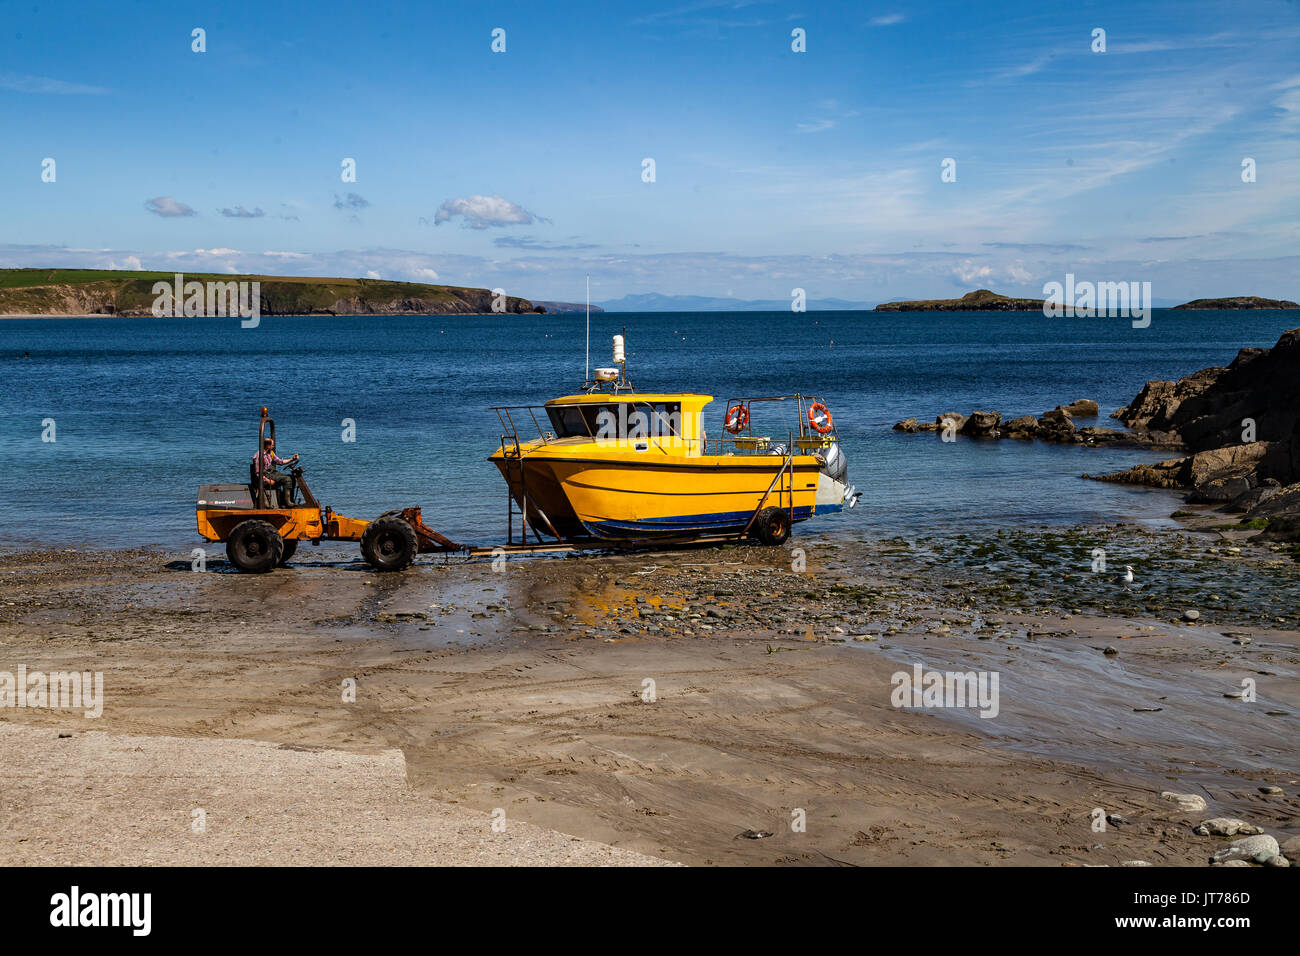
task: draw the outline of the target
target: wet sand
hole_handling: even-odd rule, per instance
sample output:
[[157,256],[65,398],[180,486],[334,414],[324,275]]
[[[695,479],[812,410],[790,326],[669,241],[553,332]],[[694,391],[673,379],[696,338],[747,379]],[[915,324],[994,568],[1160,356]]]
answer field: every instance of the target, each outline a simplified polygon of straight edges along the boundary
[[[1136,859],[1158,865],[1204,865],[1223,839],[1193,835],[1191,827],[1210,816],[1239,816],[1283,840],[1300,831],[1300,632],[1281,614],[1295,566],[1261,543],[1241,542],[1231,572],[1282,589],[1235,605],[1230,590],[1196,623],[1181,621],[1175,595],[1155,586],[1139,597],[1072,581],[1055,590],[987,582],[988,574],[895,541],[834,543],[810,535],[783,549],[737,547],[626,555],[467,562],[426,559],[402,576],[375,575],[342,546],[300,549],[301,562],[265,577],[229,573],[217,555],[197,574],[185,554],[37,552],[0,557],[0,669],[103,671],[105,705],[97,720],[70,710],[4,708],[0,719],[47,735],[0,735],[6,760],[21,746],[30,772],[27,801],[8,801],[2,846],[24,837],[22,862],[105,862],[52,849],[71,827],[58,799],[30,797],[58,784],[57,749],[97,734],[196,739],[190,773],[169,785],[174,805],[201,807],[205,783],[223,772],[204,746],[245,741],[373,756],[400,751],[411,799],[426,801],[420,814],[394,799],[393,820],[429,818],[433,804],[488,814],[662,859],[692,864],[1116,865]],[[997,672],[999,712],[893,707],[891,676],[918,663],[929,669]],[[288,831],[273,815],[226,815],[226,837],[284,849],[270,862],[296,862],[286,835],[311,832],[311,803]],[[125,783],[114,809],[79,820],[78,846],[118,827],[132,805]],[[1202,795],[1208,811],[1188,815],[1159,796],[1165,790]],[[395,864],[430,860],[399,841],[379,854]],[[1174,543],[1199,556],[1206,542],[1164,534],[1152,540],[1171,555]],[[160,835],[150,860],[191,860]],[[1245,677],[1256,682],[1256,702],[1231,698]],[[1128,821],[1094,831],[1094,808]],[[346,678],[356,680],[356,702],[341,700]],[[122,771],[145,794],[148,774]]]

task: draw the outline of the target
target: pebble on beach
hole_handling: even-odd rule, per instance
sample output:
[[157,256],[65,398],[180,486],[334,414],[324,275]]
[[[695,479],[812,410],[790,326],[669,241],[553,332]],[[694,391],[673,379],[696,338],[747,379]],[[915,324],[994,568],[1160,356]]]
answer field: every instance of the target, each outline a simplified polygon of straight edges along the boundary
[[1276,839],[1270,835],[1265,834],[1238,839],[1215,853],[1211,859],[1212,863],[1219,863],[1237,860],[1267,863],[1270,859],[1279,855],[1280,848]]
[[1203,822],[1195,828],[1194,832],[1200,835],[1233,836],[1241,835],[1246,836],[1262,834],[1264,829],[1239,819],[1223,817],[1217,817]]
[[1204,811],[1207,806],[1205,799],[1197,794],[1180,794],[1169,791],[1165,791],[1160,794],[1162,799],[1176,803],[1179,809],[1190,812]]

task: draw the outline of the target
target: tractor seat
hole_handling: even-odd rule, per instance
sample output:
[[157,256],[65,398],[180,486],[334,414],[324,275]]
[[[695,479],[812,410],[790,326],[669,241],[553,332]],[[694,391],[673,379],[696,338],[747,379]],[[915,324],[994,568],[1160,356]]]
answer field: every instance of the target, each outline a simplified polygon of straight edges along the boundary
[[[249,468],[249,480],[248,487],[250,496],[255,505],[257,501],[257,492],[258,486],[257,482],[256,463],[250,461]],[[286,508],[295,506],[293,500],[285,501],[286,494],[278,486],[275,490],[277,501],[270,503],[269,507],[275,507]]]

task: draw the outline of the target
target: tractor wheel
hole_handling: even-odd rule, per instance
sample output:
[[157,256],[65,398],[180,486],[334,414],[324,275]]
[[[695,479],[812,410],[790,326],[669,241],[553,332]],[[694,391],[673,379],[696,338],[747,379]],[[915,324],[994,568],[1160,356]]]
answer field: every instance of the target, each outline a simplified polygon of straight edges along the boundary
[[361,551],[366,562],[378,571],[401,571],[410,566],[419,550],[415,532],[411,525],[400,517],[385,515],[368,524],[361,538]]
[[297,539],[285,539],[283,543],[283,552],[279,562],[279,566],[284,566],[289,562],[295,553],[299,543]]
[[241,572],[264,573],[271,571],[281,563],[286,543],[270,523],[259,520],[247,520],[236,526],[227,539],[226,548],[228,558]]
[[789,514],[786,510],[775,507],[768,507],[759,512],[755,519],[751,532],[763,545],[776,546],[781,545],[789,538],[791,529]]

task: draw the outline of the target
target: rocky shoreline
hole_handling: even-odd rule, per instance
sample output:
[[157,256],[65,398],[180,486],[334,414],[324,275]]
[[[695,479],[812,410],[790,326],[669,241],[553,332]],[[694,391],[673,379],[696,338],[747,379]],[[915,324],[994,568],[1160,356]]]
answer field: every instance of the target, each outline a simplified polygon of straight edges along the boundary
[[1093,400],[1078,400],[1036,416],[1025,415],[1004,422],[1001,412],[976,410],[967,416],[951,412],[938,415],[932,423],[909,418],[894,424],[894,430],[909,433],[940,431],[948,441],[959,435],[976,439],[1008,438],[1088,445],[1110,444],[1119,446],[1187,451],[1186,455],[1103,475],[1083,475],[1088,479],[1169,489],[1186,489],[1188,503],[1217,505],[1275,539],[1300,541],[1300,328],[1284,332],[1272,348],[1244,348],[1229,365],[1200,370],[1177,381],[1150,380],[1129,404],[1110,415],[1126,428],[1076,427],[1075,418],[1096,417],[1101,410]]
[[1080,398],[1067,405],[1060,405],[1038,416],[1025,415],[1004,421],[1002,413],[997,411],[974,410],[968,415],[952,412],[941,413],[931,422],[923,422],[913,417],[897,422],[892,429],[905,433],[940,432],[949,440],[958,435],[978,439],[1016,439],[1026,441],[1039,440],[1052,443],[1093,445],[1102,444],[1115,444],[1149,448],[1181,448],[1177,436],[1157,433],[1140,434],[1131,431],[1095,426],[1076,426],[1076,419],[1096,418],[1100,412],[1097,401]]
[[1300,539],[1300,328],[1284,332],[1272,349],[1243,348],[1228,366],[1204,369],[1175,382],[1150,380],[1130,404],[1112,415],[1139,435],[1175,435],[1189,455],[1100,476],[1098,480],[1189,490],[1188,502],[1221,505],[1225,511],[1243,514],[1246,521],[1259,521],[1271,537]]

